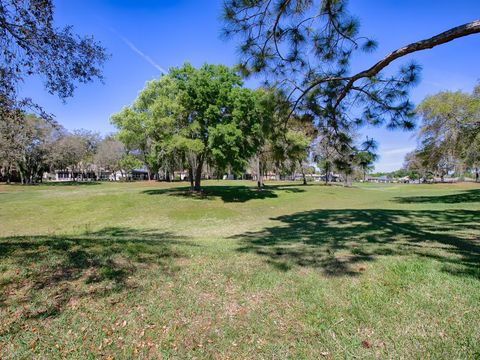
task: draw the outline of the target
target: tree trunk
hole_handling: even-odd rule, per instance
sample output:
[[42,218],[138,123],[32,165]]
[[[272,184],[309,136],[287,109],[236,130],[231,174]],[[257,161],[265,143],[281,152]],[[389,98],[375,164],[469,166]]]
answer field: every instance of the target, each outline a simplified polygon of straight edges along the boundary
[[190,187],[193,192],[194,187],[194,183],[193,168],[191,167],[189,167],[189,173]]
[[259,157],[257,157],[257,185],[258,189],[262,189],[264,185],[263,180],[263,175],[261,170],[260,161]]
[[479,182],[479,169],[477,166],[475,169],[475,182]]
[[303,181],[303,185],[307,185],[307,181],[305,171],[302,165],[302,163],[300,160],[299,163],[302,175]]
[[195,178],[194,191],[200,191],[201,189],[201,178],[203,166],[203,160],[204,159],[200,158],[195,173]]

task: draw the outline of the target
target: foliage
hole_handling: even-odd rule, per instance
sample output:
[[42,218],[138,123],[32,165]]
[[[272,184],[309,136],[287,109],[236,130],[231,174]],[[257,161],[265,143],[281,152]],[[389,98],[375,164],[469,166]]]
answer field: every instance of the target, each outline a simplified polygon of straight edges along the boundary
[[128,180],[133,170],[140,168],[142,166],[142,162],[134,156],[130,154],[126,154],[122,156],[122,157],[119,161],[119,166],[121,169],[126,171],[127,179]]
[[113,138],[104,138],[98,145],[97,150],[94,156],[93,162],[98,165],[99,168],[114,172],[121,169],[120,162],[125,152],[125,149],[123,144],[119,141]]
[[359,166],[362,171],[363,175],[363,179],[365,182],[367,172],[368,172],[374,169],[373,164],[377,159],[378,157],[379,156],[370,150],[368,151],[359,151],[356,155],[355,159],[355,163]]
[[414,125],[414,108],[409,99],[409,91],[419,80],[420,66],[413,62],[402,65],[397,74],[389,75],[384,71],[393,61],[415,52],[433,48],[459,38],[480,32],[480,21],[476,20],[447,30],[432,37],[411,43],[394,50],[366,69],[358,72],[352,72],[351,61],[376,49],[376,41],[360,34],[360,21],[348,11],[347,0],[294,0],[260,1],[226,0],[223,8],[224,36],[238,40],[238,51],[240,55],[238,67],[244,76],[262,74],[267,85],[279,89],[287,95],[287,100],[291,102],[291,110],[284,120],[303,114],[313,116],[319,132],[329,137],[335,137],[331,144],[339,147],[338,167],[348,176],[352,173],[355,149],[355,133],[360,125],[385,125],[389,128],[413,129]]
[[4,171],[6,180],[10,182],[12,173],[15,171],[19,173],[22,183],[33,183],[42,179],[43,172],[49,169],[50,161],[54,148],[54,142],[62,135],[62,129],[44,120],[33,115],[26,115],[13,119],[0,119],[0,166]]
[[199,190],[204,166],[208,165],[216,169],[218,173],[228,170],[235,173],[243,171],[246,167],[249,159],[262,141],[264,126],[270,117],[264,102],[265,94],[261,91],[253,91],[242,87],[242,82],[237,74],[225,66],[205,64],[197,70],[188,63],[179,68],[172,68],[169,74],[148,83],[133,104],[112,117],[112,121],[119,129],[118,138],[131,150],[138,150],[145,164],[154,170],[163,169],[165,173],[170,173],[179,168],[188,168],[193,188]]
[[77,177],[83,173],[94,171],[92,167],[94,158],[100,138],[98,134],[87,130],[76,130],[72,133],[67,133],[57,139],[53,145],[50,161],[52,169],[59,170],[70,171],[72,179],[77,180]]
[[[249,2],[233,0],[226,1],[223,14],[225,22],[224,32],[227,37],[235,37],[239,39],[240,69],[246,76],[257,73],[264,74],[268,84],[282,88],[294,105],[294,110],[314,115],[318,121],[318,126],[321,131],[332,133],[341,142],[352,143],[351,130],[360,124],[381,124],[386,122],[389,127],[412,128],[413,107],[408,98],[408,89],[418,81],[419,66],[412,63],[402,67],[396,76],[387,76],[377,71],[368,76],[349,75],[351,59],[363,53],[368,53],[375,49],[376,41],[360,35],[359,20],[348,12],[346,1],[295,1],[285,0],[274,2]],[[353,110],[360,115],[353,118],[351,116]]]
[[49,117],[30,98],[18,98],[19,85],[32,75],[39,75],[43,78],[45,89],[52,94],[56,94],[63,99],[72,96],[77,83],[86,83],[96,79],[102,79],[101,68],[107,57],[105,49],[91,37],[82,37],[73,33],[71,26],[59,28],[54,25],[54,7],[51,0],[28,0],[24,1],[8,0],[0,0],[0,41],[2,48],[0,55],[0,118],[12,117],[16,112],[27,109],[40,111],[43,117]]
[[445,91],[428,97],[416,108],[423,121],[419,133],[420,146],[415,156],[419,161],[415,161],[417,169],[442,178],[450,173],[462,174],[467,166],[478,174],[480,163],[479,155],[480,151],[479,141],[480,131],[480,98],[476,95],[480,86],[476,86],[472,94]]

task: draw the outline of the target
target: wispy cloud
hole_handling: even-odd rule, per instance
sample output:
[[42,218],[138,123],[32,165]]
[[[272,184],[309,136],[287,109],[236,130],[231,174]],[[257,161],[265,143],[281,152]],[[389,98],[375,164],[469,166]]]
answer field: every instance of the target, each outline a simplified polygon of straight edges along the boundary
[[405,154],[409,152],[414,150],[416,148],[413,146],[410,146],[406,147],[396,148],[380,149],[380,154],[385,155],[394,155]]
[[134,52],[159,71],[163,74],[166,74],[167,72],[166,70],[153,60],[150,56],[146,54],[137,47],[134,43],[124,36],[119,33],[113,28],[109,27],[109,30],[117,36]]

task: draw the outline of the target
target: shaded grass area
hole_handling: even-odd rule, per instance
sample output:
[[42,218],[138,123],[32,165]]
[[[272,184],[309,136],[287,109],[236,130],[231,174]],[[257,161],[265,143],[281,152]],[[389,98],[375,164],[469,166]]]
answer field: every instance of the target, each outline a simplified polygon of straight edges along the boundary
[[412,204],[417,203],[434,203],[445,204],[468,203],[480,203],[480,189],[471,189],[463,192],[445,195],[435,196],[424,196],[398,197],[393,200],[402,203]]
[[43,319],[59,316],[72,301],[78,302],[82,296],[93,299],[125,291],[134,291],[137,286],[134,280],[138,271],[154,266],[160,268],[169,273],[175,270],[172,260],[182,256],[180,252],[172,248],[178,241],[176,236],[169,233],[147,230],[139,230],[116,227],[112,227],[79,235],[58,235],[20,236],[0,238],[0,262],[3,273],[0,279],[1,292],[0,297],[0,307],[6,308],[11,307],[16,308],[15,316],[9,322],[5,317],[1,325],[0,336],[11,335],[20,329],[20,323],[29,319]]
[[461,194],[475,194],[478,189],[470,185],[438,186],[379,185],[350,188],[274,183],[259,193],[250,182],[205,182],[205,193],[193,194],[177,184],[140,183],[122,184],[102,183],[97,186],[42,187],[0,187],[5,193],[0,211],[0,358],[112,359],[213,359],[478,358],[480,354],[480,203]]
[[59,187],[80,186],[85,186],[100,185],[101,183],[102,182],[94,181],[75,181],[71,180],[73,181],[49,181],[41,183],[32,184],[26,185],[22,185],[16,184],[14,185],[21,186],[32,186],[51,187]]
[[269,262],[280,269],[289,270],[293,264],[321,268],[327,275],[358,275],[360,267],[354,265],[358,263],[373,261],[382,255],[392,256],[413,255],[432,258],[442,262],[446,270],[455,274],[473,276],[480,279],[480,212],[468,210],[418,211],[365,209],[361,210],[347,210],[315,210],[272,218],[279,226],[269,227],[257,232],[250,232],[232,237],[242,242],[241,252],[253,252],[267,258]]
[[144,193],[150,195],[166,195],[193,199],[206,200],[213,200],[219,198],[224,202],[238,202],[242,203],[252,200],[257,200],[269,198],[278,198],[280,192],[295,193],[305,192],[305,190],[295,185],[269,185],[260,190],[250,186],[243,186],[204,186],[201,192],[193,192],[187,187],[178,187],[162,189],[153,189],[145,190]]

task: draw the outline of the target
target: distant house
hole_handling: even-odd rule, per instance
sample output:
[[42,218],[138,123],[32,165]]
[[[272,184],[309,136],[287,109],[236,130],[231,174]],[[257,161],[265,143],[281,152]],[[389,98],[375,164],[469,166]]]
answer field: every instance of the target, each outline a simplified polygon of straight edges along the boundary
[[188,172],[184,170],[180,171],[174,171],[174,179],[178,179],[182,181],[187,180],[188,180],[189,176]]
[[43,177],[46,179],[59,182],[66,181],[113,181],[126,180],[128,175],[128,180],[148,180],[148,172],[146,168],[135,169],[131,172],[123,171],[122,170],[112,171],[101,168],[96,168],[92,166],[91,170],[80,172],[70,170],[72,169],[56,170],[51,173],[45,173]]
[[125,180],[149,180],[148,177],[148,172],[146,168],[141,168],[137,169],[133,169],[129,174],[126,170],[121,171],[117,171],[110,174],[108,180],[112,181]]
[[342,180],[342,178],[340,174],[330,173],[331,174],[326,174],[322,175],[314,181],[320,181],[324,182],[328,180],[328,182],[341,182]]
[[433,182],[440,183],[454,183],[459,182],[460,179],[457,177],[447,177],[447,176],[443,178],[439,177],[435,177],[433,178]]
[[80,172],[73,172],[66,170],[55,170],[55,175],[53,179],[55,181],[71,181],[75,180],[80,181],[93,181],[97,180],[97,176],[94,171]]
[[387,176],[383,175],[385,176],[377,176],[379,177],[371,176],[367,177],[366,180],[367,182],[380,183],[388,183],[392,182],[392,179]]

